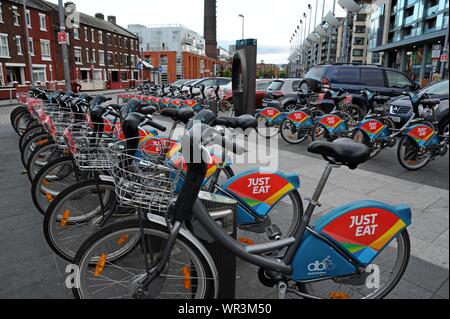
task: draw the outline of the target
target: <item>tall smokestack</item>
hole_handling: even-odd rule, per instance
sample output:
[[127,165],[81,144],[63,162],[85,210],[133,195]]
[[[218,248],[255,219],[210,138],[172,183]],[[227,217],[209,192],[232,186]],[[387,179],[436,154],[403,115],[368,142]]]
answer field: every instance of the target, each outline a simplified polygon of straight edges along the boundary
[[206,55],[211,58],[217,59],[217,22],[216,11],[217,7],[216,4],[216,0],[204,0],[204,36],[206,44]]

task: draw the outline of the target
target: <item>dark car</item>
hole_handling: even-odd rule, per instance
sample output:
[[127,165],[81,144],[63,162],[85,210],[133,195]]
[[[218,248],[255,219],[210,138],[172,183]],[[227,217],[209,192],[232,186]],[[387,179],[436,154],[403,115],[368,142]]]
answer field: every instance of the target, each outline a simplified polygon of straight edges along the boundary
[[[419,97],[426,94],[433,99],[439,99],[441,102],[435,111],[437,121],[439,121],[439,130],[442,135],[446,129],[448,134],[449,116],[449,81],[445,80],[431,85],[418,92]],[[389,101],[390,116],[392,119],[399,127],[404,125],[411,117],[413,112],[410,98],[406,96],[395,98]]]
[[[297,78],[289,78],[287,79],[279,79],[273,80],[267,89],[265,97],[262,101],[262,107],[275,107],[286,106],[280,101],[287,97],[297,97],[297,92],[303,79]],[[295,107],[295,101],[292,106]],[[288,111],[292,108],[287,108]]]
[[[329,88],[335,91],[342,89],[350,93],[358,94],[363,90],[368,90],[377,92],[381,95],[394,97],[400,95],[404,92],[414,92],[420,89],[420,86],[408,79],[406,75],[396,70],[375,65],[353,64],[331,64],[327,65],[321,65],[313,67],[305,76],[300,88],[304,93],[310,90],[314,92],[319,92],[323,88]],[[362,99],[357,99],[353,102],[360,106],[364,112],[368,112],[366,102]]]
[[[269,87],[273,80],[271,79],[257,79],[256,82],[256,89],[255,104],[255,108],[259,110],[262,106],[262,102],[265,97],[267,88]],[[233,102],[233,93],[231,89],[230,89],[225,92],[224,96],[224,100],[225,100],[231,103]]]

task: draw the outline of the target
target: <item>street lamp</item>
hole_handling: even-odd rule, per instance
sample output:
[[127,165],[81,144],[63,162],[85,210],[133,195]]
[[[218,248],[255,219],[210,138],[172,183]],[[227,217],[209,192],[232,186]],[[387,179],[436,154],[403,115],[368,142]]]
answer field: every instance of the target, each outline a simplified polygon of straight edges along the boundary
[[243,14],[239,14],[239,17],[242,18],[242,39],[244,39],[244,24],[245,18]]
[[32,54],[31,51],[30,40],[28,27],[27,14],[26,15],[27,9],[27,0],[23,1],[24,21],[25,30],[26,42],[26,46],[28,54],[28,58],[30,82],[31,87],[34,87],[33,74]]

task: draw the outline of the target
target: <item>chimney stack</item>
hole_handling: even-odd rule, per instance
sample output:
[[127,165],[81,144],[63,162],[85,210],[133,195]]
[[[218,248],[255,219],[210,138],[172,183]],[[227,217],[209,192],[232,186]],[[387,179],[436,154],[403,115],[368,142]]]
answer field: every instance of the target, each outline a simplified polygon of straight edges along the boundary
[[217,9],[216,0],[204,0],[204,35],[206,47],[206,55],[209,57],[217,60],[217,22],[216,11]]
[[95,16],[95,17],[99,19],[104,20],[105,18],[104,14],[100,13],[96,13]]
[[113,24],[116,24],[116,16],[109,16],[107,17],[108,21],[109,22]]

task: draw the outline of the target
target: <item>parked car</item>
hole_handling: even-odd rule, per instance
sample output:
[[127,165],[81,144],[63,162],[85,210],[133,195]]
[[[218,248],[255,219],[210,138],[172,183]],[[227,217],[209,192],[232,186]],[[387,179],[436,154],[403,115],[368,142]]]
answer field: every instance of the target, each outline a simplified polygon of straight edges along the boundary
[[290,110],[293,105],[294,107],[296,102],[292,105],[285,105],[279,101],[287,97],[295,97],[295,102],[296,100],[297,96],[297,92],[303,80],[304,79],[298,78],[290,78],[286,79],[278,79],[274,80],[269,86],[266,92],[265,97],[262,102],[262,107],[266,107],[273,106],[278,107],[282,105],[286,110]]
[[[328,65],[321,65],[311,68],[304,78],[300,86],[300,90],[307,93],[308,91],[319,92],[323,88],[328,88],[335,90],[343,89],[349,93],[358,94],[363,90],[375,91],[384,96],[397,96],[405,92],[417,92],[421,87],[416,83],[408,79],[406,75],[396,70],[375,65],[353,64],[330,64]],[[362,108],[364,112],[368,112],[366,101],[356,98],[353,102]]]
[[186,79],[182,79],[184,80],[179,80],[171,84],[172,87],[179,89],[183,87],[185,85],[190,84],[188,83],[192,82],[196,80]]
[[[196,87],[203,85],[207,88],[217,86],[217,84],[220,88],[219,94],[224,94],[224,89],[228,86],[229,86],[231,82],[231,78],[217,77],[212,77],[208,78],[203,78],[188,84],[193,86]],[[182,89],[184,91],[189,91],[190,88],[186,85],[184,85]],[[200,92],[200,88],[195,88],[192,92],[196,93]],[[205,90],[206,94],[210,94],[208,90]]]
[[[257,79],[256,82],[256,93],[255,108],[259,110],[262,106],[262,102],[265,97],[267,89],[273,81],[272,79]],[[231,84],[225,88],[224,100],[228,101],[232,104],[233,94]]]
[[[445,80],[431,85],[418,92],[419,97],[426,94],[433,99],[439,99],[441,102],[436,110],[436,118],[439,123],[439,128],[441,135],[446,131],[448,134],[449,126],[449,81]],[[390,115],[394,122],[399,126],[403,126],[411,117],[413,111],[409,97],[402,96],[397,98],[392,99],[389,103]]]

